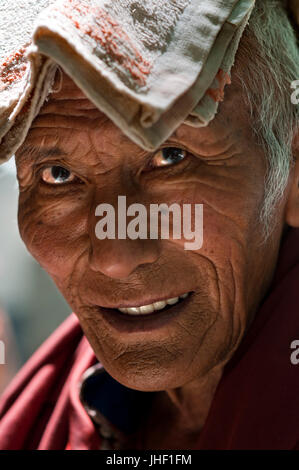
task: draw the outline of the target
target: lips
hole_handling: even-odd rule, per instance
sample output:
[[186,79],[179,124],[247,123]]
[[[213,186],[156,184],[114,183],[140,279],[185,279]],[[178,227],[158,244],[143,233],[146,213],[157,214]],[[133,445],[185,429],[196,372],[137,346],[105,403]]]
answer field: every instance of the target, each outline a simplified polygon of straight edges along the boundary
[[181,299],[186,299],[189,294],[188,292],[181,295],[156,302],[145,305],[129,307],[125,308],[118,308],[118,310],[122,313],[130,315],[147,315],[153,313],[153,312],[162,310],[168,305],[173,305],[177,304],[180,300]]
[[[105,323],[111,328],[119,333],[123,333],[125,334],[132,333],[156,331],[168,324],[180,315],[185,313],[193,297],[192,292],[186,294],[182,294],[178,296],[158,301],[166,304],[159,310],[155,310],[151,313],[137,313],[137,310],[132,313],[125,313],[119,310],[121,308],[108,308],[98,307],[98,312],[102,317]],[[126,310],[150,306],[159,302],[155,302],[152,304],[142,305],[138,307],[125,307]],[[167,302],[167,300],[173,302],[173,304]]]

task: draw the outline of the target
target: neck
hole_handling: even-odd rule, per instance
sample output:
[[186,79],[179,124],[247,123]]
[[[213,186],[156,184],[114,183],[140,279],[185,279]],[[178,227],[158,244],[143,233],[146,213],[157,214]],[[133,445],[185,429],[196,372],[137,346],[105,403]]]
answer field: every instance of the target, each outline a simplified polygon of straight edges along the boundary
[[161,392],[161,403],[165,410],[168,410],[168,415],[180,428],[190,432],[200,432],[207,418],[214,395],[219,382],[222,376],[223,371],[223,367],[217,367],[208,372],[204,377],[195,380],[179,388],[166,390],[165,392]]
[[196,448],[198,437],[206,421],[216,389],[223,373],[223,367],[218,366],[212,370],[203,377],[175,389],[170,389],[156,393],[150,417],[142,432],[143,448],[162,449],[189,449]]

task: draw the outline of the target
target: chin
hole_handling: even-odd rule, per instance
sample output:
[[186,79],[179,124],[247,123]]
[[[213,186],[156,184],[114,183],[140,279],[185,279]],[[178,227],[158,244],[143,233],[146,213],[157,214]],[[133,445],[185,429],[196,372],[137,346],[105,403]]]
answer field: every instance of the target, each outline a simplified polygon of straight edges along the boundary
[[110,370],[106,369],[109,374],[116,380],[123,385],[129,388],[146,392],[153,392],[176,388],[184,385],[186,382],[185,378],[180,375],[174,370],[169,370],[162,369],[157,365],[150,368],[145,368],[142,370],[130,370],[126,371]]
[[143,354],[142,360],[133,360],[124,357],[121,361],[116,360],[112,362],[111,360],[106,361],[105,358],[99,357],[99,360],[110,375],[121,384],[129,388],[146,392],[152,392],[165,390],[180,387],[191,381],[196,377],[201,377],[201,371],[194,371],[193,368],[188,367],[190,360],[183,361],[182,357],[178,360],[167,360],[160,354],[160,358],[154,357],[148,351],[148,357],[146,358],[146,354]]

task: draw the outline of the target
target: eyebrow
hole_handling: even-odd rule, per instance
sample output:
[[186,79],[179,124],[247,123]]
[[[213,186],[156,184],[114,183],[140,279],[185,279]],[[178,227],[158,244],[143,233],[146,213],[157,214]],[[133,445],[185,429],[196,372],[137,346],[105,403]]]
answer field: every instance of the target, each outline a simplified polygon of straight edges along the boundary
[[38,162],[44,158],[53,157],[60,157],[68,155],[60,148],[56,146],[48,148],[41,148],[38,146],[28,145],[22,149],[20,153],[20,158],[24,158],[28,156],[34,157],[37,163]]
[[[69,155],[59,147],[57,146],[52,147],[44,148],[38,145],[29,144],[22,148],[19,152],[19,156],[21,160],[26,159],[26,157],[31,157],[34,159],[34,163],[37,164],[44,159],[51,157],[65,157]],[[178,135],[178,128],[173,133],[165,142],[172,141],[170,139],[181,140]]]

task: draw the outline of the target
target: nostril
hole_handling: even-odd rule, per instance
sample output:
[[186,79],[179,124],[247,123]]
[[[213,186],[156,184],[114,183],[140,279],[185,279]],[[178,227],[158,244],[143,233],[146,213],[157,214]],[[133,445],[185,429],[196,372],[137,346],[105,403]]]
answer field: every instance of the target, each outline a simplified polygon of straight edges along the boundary
[[101,268],[101,272],[106,276],[115,279],[122,279],[126,278],[130,276],[134,270],[136,266],[135,265],[133,269],[131,269],[129,265],[122,263],[109,263],[105,265],[103,264]]
[[89,263],[90,269],[96,272],[100,272],[106,276],[115,279],[123,279],[129,277],[135,270],[139,266],[146,263],[138,263],[138,256],[128,255],[121,253],[117,254],[113,249],[108,249],[101,254],[97,253],[94,251],[90,254]]
[[94,240],[90,247],[89,254],[89,265],[91,270],[95,272],[100,272],[106,276],[116,279],[123,279],[129,277],[138,267],[156,262],[159,256],[158,245],[157,240],[153,241],[151,240],[111,240],[108,239],[104,240]]

